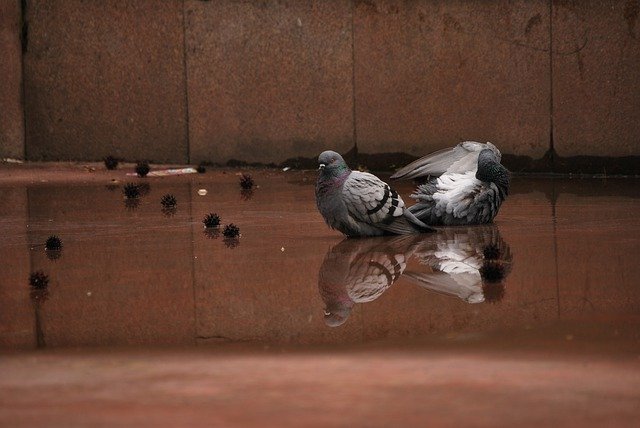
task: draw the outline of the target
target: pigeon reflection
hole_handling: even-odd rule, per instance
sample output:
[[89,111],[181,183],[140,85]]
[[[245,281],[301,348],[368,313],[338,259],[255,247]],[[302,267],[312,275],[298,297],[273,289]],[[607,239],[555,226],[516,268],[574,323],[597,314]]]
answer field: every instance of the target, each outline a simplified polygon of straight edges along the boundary
[[[442,228],[432,234],[396,236],[360,239],[346,238],[329,250],[324,259],[319,272],[319,293],[325,305],[324,314],[325,323],[332,328],[345,324],[355,304],[370,302],[378,298],[402,276],[412,283],[432,292],[458,298],[468,303],[495,302],[500,300],[505,294],[504,280],[511,270],[512,258],[509,246],[501,237],[496,225],[466,227],[462,226]],[[412,263],[407,266],[411,259],[417,261]]]
[[354,305],[358,303],[370,302],[378,298],[401,276],[405,269],[407,261],[422,239],[419,235],[403,235],[405,236],[381,237],[362,239],[346,238],[329,250],[324,259],[319,272],[319,289],[321,297],[325,304],[324,317],[325,323],[332,328],[343,324],[348,318]]
[[504,281],[512,267],[512,257],[509,246],[500,235],[498,227],[494,225],[484,226],[452,227],[440,229],[431,242],[425,241],[415,253],[416,258],[430,269],[418,271],[408,271],[404,274],[411,282],[436,293],[457,297],[468,303],[495,302],[501,300],[505,293]]

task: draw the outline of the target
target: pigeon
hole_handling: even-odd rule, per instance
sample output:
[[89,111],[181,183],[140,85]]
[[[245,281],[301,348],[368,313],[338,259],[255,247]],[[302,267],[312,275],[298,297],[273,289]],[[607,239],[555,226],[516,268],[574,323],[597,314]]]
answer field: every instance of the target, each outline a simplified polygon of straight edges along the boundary
[[406,270],[403,275],[411,282],[423,288],[433,292],[459,298],[467,303],[495,302],[501,299],[504,294],[504,281],[512,268],[512,256],[508,245],[502,238],[496,225],[442,228],[428,240],[423,242],[414,252],[414,256],[424,265],[430,267],[429,271]]
[[368,239],[344,239],[336,245],[329,249],[321,265],[318,276],[318,286],[321,297],[325,305],[324,312],[324,321],[327,326],[334,327],[344,324],[350,315],[355,304],[367,303],[377,299],[399,279],[405,270],[408,260],[419,245],[422,237],[415,235],[404,235],[372,238]]
[[406,179],[428,177],[427,182],[418,186],[415,192],[410,196],[418,202],[409,208],[410,212],[423,222],[430,225],[461,225],[484,224],[492,222],[497,214],[502,203],[508,195],[510,182],[510,173],[501,163],[501,153],[491,142],[483,143],[465,141],[452,148],[440,150],[417,160],[402,168],[392,175],[391,179]]
[[376,236],[388,234],[413,234],[433,231],[433,229],[415,217],[410,211],[405,208],[405,203],[396,191],[373,174],[351,170],[347,165],[341,155],[333,151],[325,151],[318,157],[319,167],[319,172],[316,184],[316,198],[317,206],[325,221],[331,228],[336,229],[349,237],[355,237]]

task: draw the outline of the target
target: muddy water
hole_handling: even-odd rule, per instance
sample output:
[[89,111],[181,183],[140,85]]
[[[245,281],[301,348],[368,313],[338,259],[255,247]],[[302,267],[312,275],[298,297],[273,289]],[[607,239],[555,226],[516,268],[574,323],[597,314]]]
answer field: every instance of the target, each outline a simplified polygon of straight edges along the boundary
[[[640,312],[640,193],[637,179],[597,180],[518,178],[494,225],[443,229],[433,235],[347,240],[325,226],[314,205],[314,172],[251,172],[258,186],[252,193],[242,192],[235,174],[212,173],[190,177],[131,179],[148,185],[135,203],[125,203],[121,182],[15,183],[0,188],[0,349],[138,345],[216,345],[229,342],[306,345],[337,345],[447,337],[475,337],[497,331],[531,330],[554,331],[553,325],[584,325],[588,329],[616,324],[607,334],[616,335],[626,326],[635,330]],[[50,280],[45,291],[34,292],[29,286],[29,275],[40,270]],[[221,217],[221,230],[207,234],[201,220],[211,211]],[[58,254],[45,251],[44,242],[51,235],[60,236],[64,249]],[[236,240],[224,239],[220,232],[228,222],[240,227],[241,237]],[[165,194],[174,194],[178,204],[174,212],[163,211],[160,201]],[[399,183],[395,186],[407,200],[412,183]],[[637,345],[638,335],[631,334],[626,340]]]

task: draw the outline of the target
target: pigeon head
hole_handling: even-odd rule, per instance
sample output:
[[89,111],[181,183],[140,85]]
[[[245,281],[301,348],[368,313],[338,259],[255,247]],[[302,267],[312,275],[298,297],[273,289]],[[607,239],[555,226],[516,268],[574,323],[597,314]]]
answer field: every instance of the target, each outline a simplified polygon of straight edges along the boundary
[[479,153],[478,160],[478,166],[476,176],[479,180],[496,183],[503,193],[505,197],[508,193],[510,181],[510,173],[504,166],[500,164],[500,160],[494,152],[490,149],[484,149]]
[[337,327],[345,323],[349,317],[352,309],[352,305],[346,305],[342,306],[336,305],[332,308],[327,307],[324,312],[324,320],[325,324],[329,327]]
[[332,151],[325,151],[318,156],[319,169],[322,174],[336,176],[340,175],[346,171],[350,171],[347,165],[341,155],[336,152]]

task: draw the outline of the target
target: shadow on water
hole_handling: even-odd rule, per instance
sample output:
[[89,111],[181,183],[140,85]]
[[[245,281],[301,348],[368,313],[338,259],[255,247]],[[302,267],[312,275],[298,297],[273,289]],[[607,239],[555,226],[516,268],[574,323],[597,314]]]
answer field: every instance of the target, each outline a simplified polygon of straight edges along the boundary
[[[280,174],[254,173],[260,185],[249,196],[239,193],[237,176],[195,177],[192,181],[165,179],[146,184],[130,208],[123,192],[100,185],[31,185],[0,188],[0,259],[4,265],[0,283],[0,349],[17,349],[45,347],[144,345],[199,345],[229,342],[312,344],[347,344],[513,328],[530,328],[568,320],[632,319],[640,310],[637,255],[640,251],[640,204],[634,180],[566,180],[522,178],[514,180],[514,190],[496,219],[496,225],[448,228],[427,235],[347,240],[327,228],[317,212],[312,187],[298,185],[312,181],[310,172]],[[45,290],[30,290],[28,283],[30,272],[45,271],[51,281]],[[64,241],[64,253],[53,255],[42,244],[54,234]],[[211,212],[220,216],[220,226],[205,231],[202,219]],[[175,196],[177,210],[163,210],[160,199],[167,194]],[[240,236],[229,240],[222,235],[225,225],[238,225]],[[410,194],[412,183],[397,183],[402,195]]]

